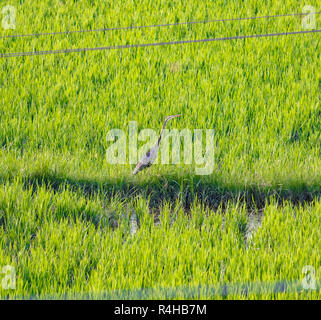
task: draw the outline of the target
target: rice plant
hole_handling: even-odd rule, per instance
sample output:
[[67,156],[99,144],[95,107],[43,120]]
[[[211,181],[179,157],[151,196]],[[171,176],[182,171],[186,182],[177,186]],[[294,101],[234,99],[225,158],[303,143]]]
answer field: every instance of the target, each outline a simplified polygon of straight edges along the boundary
[[[255,39],[66,54],[0,59],[0,270],[6,266],[14,267],[15,288],[0,286],[0,298],[89,298],[180,299],[184,298],[215,299],[320,299],[320,204],[321,166],[320,140],[321,120],[321,63],[320,34]],[[1,37],[10,35],[96,29],[302,12],[301,2],[289,0],[279,3],[272,1],[188,1],[148,0],[116,2],[90,1],[53,0],[31,3],[21,0],[9,2],[16,10],[16,26],[14,30],[0,30],[0,53],[23,52],[198,39],[302,30],[302,17],[290,17],[178,25],[169,27],[147,28],[25,37]],[[210,175],[195,175],[194,164],[153,164],[145,173],[132,176],[134,164],[109,164],[105,155],[109,145],[106,137],[109,130],[120,129],[126,133],[127,152],[129,147],[128,123],[136,120],[139,132],[146,128],[159,130],[165,117],[171,114],[183,114],[178,120],[170,120],[175,129],[214,129],[214,168]],[[320,30],[321,17],[317,14],[314,21]],[[320,11],[317,1],[309,1],[316,11]],[[0,273],[5,284],[9,274]]]

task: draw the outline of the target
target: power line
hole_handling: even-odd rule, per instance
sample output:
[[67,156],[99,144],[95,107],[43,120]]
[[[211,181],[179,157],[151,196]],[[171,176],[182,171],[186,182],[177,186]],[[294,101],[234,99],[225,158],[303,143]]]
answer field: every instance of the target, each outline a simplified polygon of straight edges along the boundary
[[58,35],[79,33],[102,32],[121,30],[128,30],[148,28],[165,27],[177,26],[181,25],[202,24],[219,22],[236,21],[250,20],[261,19],[269,19],[283,17],[299,16],[310,15],[316,15],[321,14],[321,12],[314,12],[310,13],[300,13],[282,14],[276,15],[256,16],[250,17],[228,18],[210,20],[196,21],[182,22],[163,24],[146,25],[138,26],[113,27],[107,28],[96,29],[84,30],[79,30],[65,31],[55,32],[41,33],[21,34],[0,36],[0,39],[9,38],[17,38],[28,37],[43,36]]
[[58,50],[39,51],[29,52],[15,52],[0,54],[0,58],[18,57],[27,56],[35,56],[53,54],[71,53],[78,52],[96,51],[105,50],[111,50],[124,49],[137,48],[159,46],[172,45],[193,43],[212,42],[216,41],[237,40],[243,39],[258,38],[271,37],[292,35],[317,33],[321,32],[321,28],[316,30],[311,30],[299,31],[276,33],[264,34],[246,35],[226,37],[216,38],[200,39],[190,40],[172,41],[168,42],[148,43],[141,44],[121,45],[107,46],[103,47],[85,48],[66,49]]

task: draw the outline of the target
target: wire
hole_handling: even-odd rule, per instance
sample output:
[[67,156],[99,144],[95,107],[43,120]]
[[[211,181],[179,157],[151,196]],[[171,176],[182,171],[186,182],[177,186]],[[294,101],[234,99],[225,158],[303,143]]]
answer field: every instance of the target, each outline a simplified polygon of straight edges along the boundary
[[57,50],[42,51],[26,52],[16,52],[0,54],[0,58],[18,57],[27,56],[35,56],[53,54],[57,54],[79,52],[95,51],[106,50],[112,50],[121,49],[136,48],[158,46],[172,45],[181,44],[195,43],[208,42],[219,41],[234,40],[256,38],[283,36],[292,35],[317,33],[321,32],[321,29],[313,30],[298,31],[278,33],[248,35],[246,35],[216,38],[202,39],[189,40],[173,41],[168,42],[148,43],[142,44],[120,45],[108,46],[104,47],[84,48],[67,49]]
[[217,22],[236,21],[248,20],[261,19],[270,19],[274,18],[295,16],[312,15],[310,14],[316,15],[321,14],[321,12],[313,12],[311,13],[299,13],[283,14],[275,15],[259,16],[249,17],[231,18],[227,18],[211,20],[197,21],[181,22],[165,24],[159,24],[139,26],[114,27],[108,28],[97,29],[85,30],[62,31],[60,32],[38,33],[26,34],[21,34],[0,36],[0,39],[9,38],[28,37],[43,36],[58,35],[78,33],[103,32],[109,31],[124,30],[140,29],[145,28],[166,27],[182,25],[199,24],[213,23]]

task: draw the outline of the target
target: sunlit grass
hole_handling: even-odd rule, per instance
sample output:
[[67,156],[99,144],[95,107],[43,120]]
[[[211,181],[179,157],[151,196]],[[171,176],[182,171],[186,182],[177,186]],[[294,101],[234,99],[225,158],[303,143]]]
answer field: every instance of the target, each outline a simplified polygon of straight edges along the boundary
[[[0,266],[11,265],[16,268],[16,290],[0,290],[1,297],[106,298],[248,298],[253,299],[320,298],[319,290],[302,290],[303,266],[310,265],[315,268],[319,287],[320,215],[321,155],[320,151],[321,113],[321,55],[319,34],[151,48],[3,59],[0,65]],[[250,0],[245,4],[239,1],[127,1],[123,4],[89,0],[78,3],[57,0],[40,2],[10,1],[17,11],[17,28],[13,31],[0,30],[1,35],[179,22],[221,18],[302,12],[301,4],[291,0],[283,2]],[[194,165],[156,165],[136,176],[132,176],[133,165],[111,165],[106,162],[107,132],[113,128],[122,129],[128,135],[128,122],[137,121],[138,129],[151,128],[158,132],[165,117],[179,112],[184,116],[171,122],[169,127],[179,129],[215,129],[214,170],[209,176],[195,176]],[[302,30],[302,20],[297,17],[275,19],[221,23],[98,33],[89,33],[0,40],[0,53],[141,43]],[[261,224],[250,241],[245,241],[250,212],[263,214]],[[133,214],[137,217],[138,231],[132,235],[130,222]],[[317,26],[321,24],[320,16],[316,16]],[[309,1],[318,10],[317,1]]]

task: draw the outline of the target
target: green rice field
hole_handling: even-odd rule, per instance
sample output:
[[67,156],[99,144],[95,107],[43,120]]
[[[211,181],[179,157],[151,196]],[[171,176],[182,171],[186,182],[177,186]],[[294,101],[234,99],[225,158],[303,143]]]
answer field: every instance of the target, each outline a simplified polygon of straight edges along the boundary
[[[0,56],[0,299],[321,299],[321,33],[272,37],[60,54],[4,58]],[[152,43],[298,31],[303,30],[301,16],[185,24],[172,26],[17,37],[7,37],[14,35],[175,23],[302,12],[305,2],[289,0],[283,2],[250,0],[246,1],[227,0],[209,1],[155,0],[93,1],[51,0],[39,1],[9,0],[0,2],[0,54]],[[134,163],[112,164],[106,161],[110,143],[106,137],[111,129],[120,129],[126,134],[126,151],[130,149],[128,125],[135,120],[139,131],[149,128],[159,132],[167,115],[183,114],[167,124],[170,130],[214,129],[213,171],[206,175],[195,174],[196,163],[156,164],[133,176]],[[15,7],[15,30],[5,30],[1,24],[1,10],[6,4]],[[321,29],[321,14],[315,16],[316,29]],[[308,4],[321,11],[318,1],[311,0]],[[14,276],[10,278],[5,266],[10,266]]]

